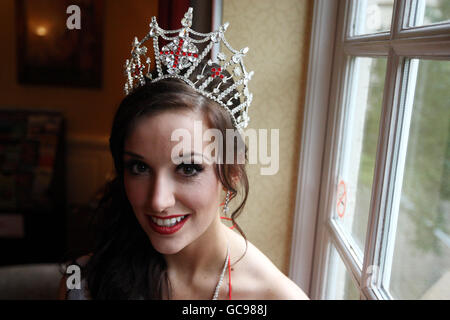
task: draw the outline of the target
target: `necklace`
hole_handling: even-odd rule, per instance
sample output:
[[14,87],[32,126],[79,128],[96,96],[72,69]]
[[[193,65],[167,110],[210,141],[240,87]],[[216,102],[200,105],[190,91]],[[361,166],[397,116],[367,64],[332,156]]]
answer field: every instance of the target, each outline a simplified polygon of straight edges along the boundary
[[227,253],[225,261],[222,272],[221,272],[218,283],[217,283],[213,296],[212,300],[217,300],[220,288],[223,282],[223,280],[225,273],[230,257],[229,253],[230,249],[229,244],[227,246]]

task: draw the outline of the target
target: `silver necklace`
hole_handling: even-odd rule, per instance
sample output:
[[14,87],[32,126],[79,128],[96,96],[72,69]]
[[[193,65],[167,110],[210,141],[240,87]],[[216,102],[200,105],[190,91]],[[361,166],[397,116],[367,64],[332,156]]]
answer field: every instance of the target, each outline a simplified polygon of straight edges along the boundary
[[220,288],[223,282],[223,280],[226,270],[229,261],[230,255],[229,257],[229,252],[230,248],[228,243],[227,248],[227,253],[223,269],[220,276],[214,292],[212,300],[217,300]]

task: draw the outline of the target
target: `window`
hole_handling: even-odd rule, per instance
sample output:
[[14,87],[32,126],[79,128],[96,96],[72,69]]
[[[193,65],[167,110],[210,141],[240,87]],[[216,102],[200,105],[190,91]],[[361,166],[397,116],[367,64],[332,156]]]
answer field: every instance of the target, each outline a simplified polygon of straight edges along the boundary
[[[320,183],[314,207],[317,215],[314,252],[311,267],[310,297],[314,299],[450,299],[450,64],[450,0],[340,0],[335,9],[326,9],[321,0],[316,3],[315,20],[327,16],[319,10],[329,10],[329,15],[335,13],[336,29],[330,74],[331,83],[325,87],[329,93],[327,103],[318,104],[307,97],[307,108],[326,110],[327,117],[320,117],[325,130],[325,138],[311,134],[311,126],[321,122],[305,122],[303,143],[310,145],[315,138],[321,149]],[[299,230],[294,228],[294,243],[300,239]],[[297,211],[296,223],[300,223],[302,212]],[[305,185],[300,182],[306,175],[300,173],[299,188]],[[308,150],[302,145],[302,160]],[[294,253],[291,274],[296,266]],[[313,38],[319,34],[313,25]]]

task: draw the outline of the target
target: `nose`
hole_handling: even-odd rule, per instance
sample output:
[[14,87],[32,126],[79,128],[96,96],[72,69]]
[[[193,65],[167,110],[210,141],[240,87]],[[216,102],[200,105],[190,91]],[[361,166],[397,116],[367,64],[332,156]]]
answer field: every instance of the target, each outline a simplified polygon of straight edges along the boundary
[[155,179],[153,183],[149,197],[149,204],[153,213],[159,213],[167,210],[175,205],[175,197],[173,188],[173,184],[170,179],[162,174],[157,174],[159,175],[155,175]]

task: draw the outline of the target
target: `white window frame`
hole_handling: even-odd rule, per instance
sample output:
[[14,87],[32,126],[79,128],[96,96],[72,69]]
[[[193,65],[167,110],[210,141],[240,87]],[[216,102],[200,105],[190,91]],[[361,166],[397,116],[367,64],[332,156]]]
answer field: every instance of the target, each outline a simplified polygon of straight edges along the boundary
[[322,170],[322,160],[325,142],[326,125],[328,110],[328,92],[330,91],[333,54],[335,37],[334,32],[337,18],[337,1],[321,0],[315,0],[310,45],[307,83],[302,131],[295,211],[293,227],[293,235],[291,251],[289,277],[301,287],[307,295],[311,297],[311,286],[313,261],[320,187],[320,178]]
[[[401,90],[403,81],[409,80],[409,86],[414,84],[414,72],[404,72],[404,68],[416,68],[413,63],[404,63],[411,58],[438,59],[450,60],[450,24],[437,24],[404,29],[403,12],[415,11],[420,0],[394,0],[392,31],[359,36],[349,37],[349,17],[353,0],[341,0],[337,1],[315,0],[314,11],[303,128],[302,136],[291,254],[290,277],[313,299],[323,299],[325,295],[330,241],[334,244],[355,283],[361,288],[361,299],[393,299],[381,284],[383,280],[374,273],[373,265],[390,268],[395,232],[398,210],[399,188],[394,188],[402,179],[402,159],[405,155],[410,112],[411,98]],[[351,245],[330,217],[336,186],[335,180],[342,121],[341,108],[348,76],[346,61],[348,55],[355,56],[372,57],[383,56],[387,58],[387,66],[379,135],[364,258],[361,266]]]

